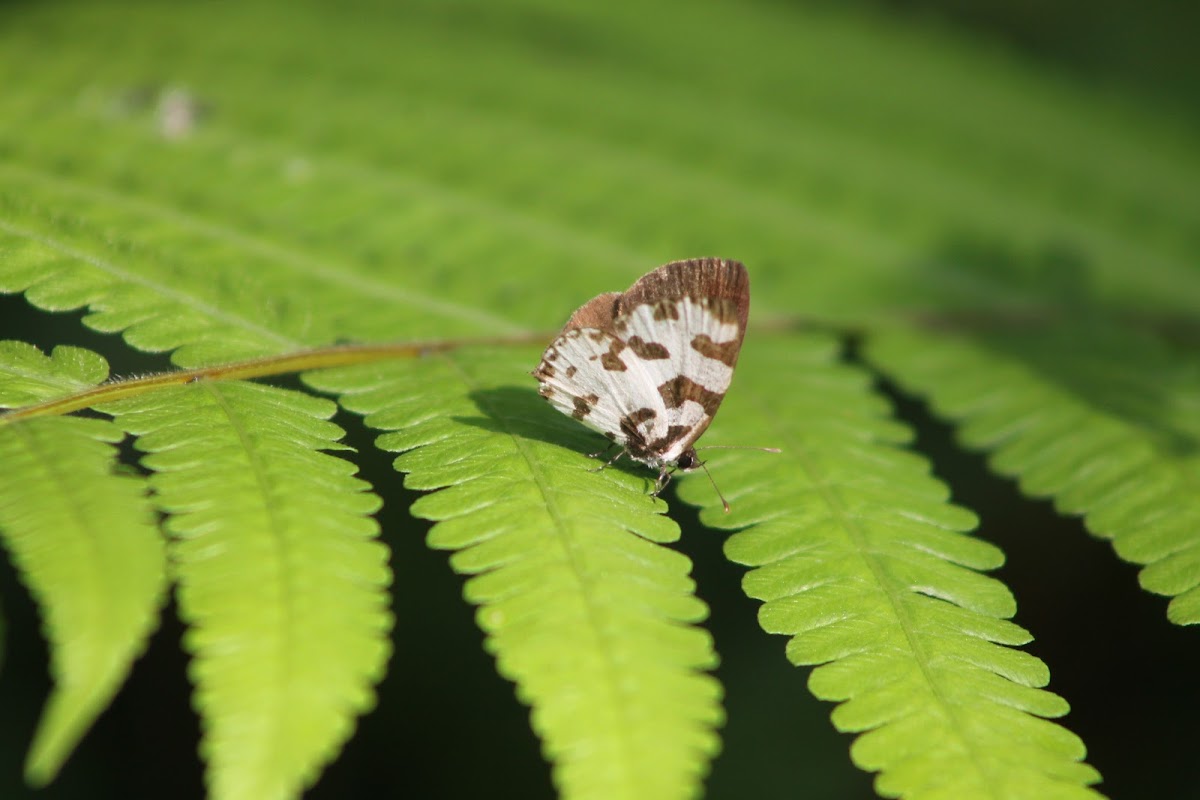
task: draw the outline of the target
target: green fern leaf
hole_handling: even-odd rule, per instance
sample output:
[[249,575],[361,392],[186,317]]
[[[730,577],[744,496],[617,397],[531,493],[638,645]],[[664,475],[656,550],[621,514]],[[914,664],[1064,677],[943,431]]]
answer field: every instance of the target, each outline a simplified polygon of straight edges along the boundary
[[839,730],[861,733],[851,752],[860,767],[881,773],[876,786],[882,796],[913,798],[1097,798],[1086,786],[1100,777],[1083,759],[1083,743],[1070,732],[1041,718],[1064,715],[1067,703],[1043,689],[1049,674],[1042,661],[1009,647],[1030,641],[1029,633],[1005,619],[1016,611],[1012,596],[1001,583],[976,571],[998,567],[1003,559],[996,547],[965,535],[976,523],[973,514],[949,503],[947,488],[929,475],[926,461],[897,447],[910,439],[908,430],[890,418],[887,406],[871,389],[867,373],[835,364],[838,343],[823,336],[793,336],[748,342],[736,378],[754,387],[754,393],[731,391],[719,421],[719,441],[779,446],[782,455],[718,452],[708,465],[724,487],[733,512],[726,516],[708,483],[687,478],[679,492],[684,499],[704,506],[702,517],[709,525],[738,531],[725,545],[729,558],[754,568],[743,581],[747,594],[764,601],[759,620],[766,631],[790,635],[786,655],[796,665],[816,664],[809,686],[819,698],[840,702],[832,717]]
[[516,383],[538,359],[535,351],[477,351],[428,358],[417,363],[353,368],[305,375],[309,384],[339,394],[347,408],[366,414],[368,425],[393,432],[379,438],[381,448],[402,453],[395,461],[409,488],[432,491],[413,504],[413,514],[438,521],[429,534],[430,546],[455,551],[450,561],[457,571],[473,576],[464,588],[467,599],[480,606],[478,619],[502,674],[516,682],[519,698],[532,706],[533,723],[555,768],[555,780],[565,798],[672,798],[693,796],[718,744],[714,729],[721,719],[719,684],[702,672],[716,663],[709,635],[689,624],[705,618],[707,609],[695,595],[688,559],[660,545],[678,538],[677,525],[660,515],[664,505],[647,495],[647,476],[610,469],[594,475],[595,462],[580,454],[597,439],[541,402],[530,379]]
[[1000,473],[1017,478],[1023,491],[1033,496],[1053,498],[1060,511],[1081,515],[1093,534],[1111,539],[1120,557],[1145,566],[1139,579],[1146,590],[1172,597],[1167,616],[1177,624],[1200,624],[1200,441],[1200,371],[1145,335],[1097,323],[989,337],[938,337],[912,332],[893,332],[877,337],[870,346],[871,357],[905,388],[929,397],[936,412],[961,423],[960,436],[968,445],[991,452],[990,463]]
[[[754,271],[756,319],[769,312],[877,335],[895,318],[974,316],[1001,300],[1023,310],[1084,285],[1105,310],[1156,321],[1200,308],[1195,220],[1200,217],[1200,162],[1190,124],[1137,98],[1078,84],[950,30],[795,3],[666,3],[656,19],[640,3],[564,4],[554,1],[375,4],[354,9],[249,0],[213,11],[207,4],[0,3],[0,77],[0,118],[22,123],[0,127],[0,287],[46,310],[85,309],[84,323],[188,367],[342,341],[418,340],[550,327],[583,299],[670,258],[711,253],[742,258]],[[894,568],[865,576],[874,593],[901,599],[867,643],[916,652],[938,614],[949,616],[936,646],[986,667],[969,676],[930,669],[928,683],[990,715],[980,684],[1000,672],[995,695],[1049,717],[1063,707],[1040,692],[1043,668],[999,646],[1023,643],[1005,590],[974,572],[998,563],[994,549],[956,534],[969,525],[916,458],[895,447],[904,436],[861,385],[852,395],[808,379],[743,371],[711,438],[742,431],[750,443],[776,444],[799,426],[810,457],[722,454],[717,479],[736,496],[734,516],[705,515],[715,526],[750,519],[740,549],[812,507],[849,497],[841,522],[867,512],[877,533],[893,523],[897,540],[823,573],[830,587],[862,574],[863,557]],[[1195,579],[1194,430],[1186,418],[1194,381],[1180,366],[1147,370],[1132,393],[1080,375],[1054,383],[1077,359],[1066,347],[1039,364],[1005,345],[952,330],[964,375],[1015,366],[1017,395],[1046,387],[1054,420],[1011,403],[994,418],[971,400],[959,374],[940,375],[970,437],[997,449],[996,466],[1076,513],[1145,569],[1142,582],[1169,595],[1178,622],[1200,617]],[[527,442],[479,415],[481,400],[508,409],[547,466],[529,471],[540,494],[593,499],[613,486],[605,531],[667,539],[669,525],[632,493],[645,482],[639,471],[587,476],[577,457],[558,464],[553,446],[589,450],[595,441],[565,419],[524,425],[524,395],[487,394],[468,403],[471,372],[417,386],[427,370],[473,363],[467,355],[398,368],[410,397],[372,398],[382,419],[393,413],[410,485],[440,490],[417,504],[462,572],[482,572],[468,584],[505,670],[529,697],[564,786],[578,787],[590,775],[569,749],[580,732],[551,714],[572,700],[515,634],[486,615],[537,593],[497,596],[523,567],[538,579],[555,572],[529,555],[491,568],[533,530],[567,541],[582,524],[526,497],[526,484],[492,472],[497,447],[523,465]],[[197,432],[184,412],[153,431],[164,467],[155,481],[189,502],[168,508],[180,530],[241,530],[251,512],[223,495],[278,509],[273,483],[245,489],[246,462],[216,479],[203,463],[215,433],[247,432],[237,446],[265,472],[280,459],[253,437],[283,397],[266,390],[241,410],[244,422]],[[850,696],[838,724],[867,730],[854,752],[891,786],[919,784],[927,763],[905,755],[896,701],[861,671],[830,688],[831,678],[862,664],[834,625],[803,631],[795,658],[824,663],[815,682],[827,696]],[[674,674],[688,687],[681,708],[662,711],[682,744],[667,758],[683,794],[711,752],[711,713],[697,670],[712,656],[707,644],[681,647]],[[1033,749],[998,791],[1047,790],[1047,775],[1066,774],[1069,794],[1090,777],[1058,727],[1020,715],[985,731],[1030,730]],[[653,546],[648,578],[667,587],[651,610],[659,624],[700,618],[681,562]],[[751,424],[734,411],[747,389],[772,392],[815,417],[814,431],[784,408]],[[988,274],[961,271],[960,250],[995,241],[1002,256]],[[785,592],[795,578],[757,550],[755,579]],[[684,57],[662,41],[719,42],[726,57]],[[44,386],[25,380],[22,397],[73,391],[68,369]],[[920,389],[919,353],[911,367],[879,359],[901,383]],[[1092,445],[1054,427],[1065,419],[1101,437]],[[685,478],[683,495],[711,503],[708,486]],[[195,611],[196,631],[237,628]],[[197,561],[190,579],[203,584],[219,565]],[[618,727],[598,711],[586,719],[607,736]],[[811,477],[812,493],[799,493],[784,470]],[[1040,269],[1065,251],[1077,271]],[[310,460],[333,439],[317,437],[299,450]],[[959,732],[963,747],[990,739],[973,728]],[[515,499],[475,507],[473,491]],[[613,567],[604,586],[644,573]],[[981,757],[963,779],[978,781],[990,763]],[[344,483],[340,503],[360,497],[360,484]],[[586,553],[607,567],[611,551],[590,545]],[[838,527],[813,516],[818,533],[836,538]],[[75,319],[66,317],[54,335],[69,340]],[[295,759],[298,773],[329,756]],[[1085,474],[1063,478],[1077,456]],[[172,99],[183,125],[162,112]],[[648,647],[637,663],[659,663]],[[483,392],[507,385],[497,374]]]
[[[115,447],[124,434],[110,422],[95,419],[50,418],[0,425],[0,462],[5,468],[0,485],[0,535],[22,578],[41,607],[55,684],[28,755],[25,773],[32,784],[44,784],[53,778],[74,747],[119,688],[157,622],[165,587],[163,550],[141,478],[118,471]],[[78,348],[58,347],[49,358],[28,344],[0,341],[0,407],[25,404],[93,385],[107,375],[107,366],[98,355]]]
[[24,219],[27,211],[0,225],[0,248],[6,255],[0,262],[0,292],[24,292],[28,300],[43,309],[57,311],[89,307],[88,324],[99,331],[122,332],[130,345],[149,351],[173,350],[172,359],[183,367],[233,360],[295,348],[299,343],[270,328],[250,314],[241,314],[226,304],[157,280],[153,276],[123,268],[92,249],[93,243],[81,238],[65,239],[44,235]]
[[56,347],[48,357],[31,344],[9,340],[0,342],[0,408],[16,408],[89,388],[103,381],[108,375],[108,365],[102,357],[91,351],[79,347],[64,346]]
[[120,426],[136,435],[159,507],[167,514],[180,611],[190,626],[184,641],[194,656],[191,673],[205,730],[202,744],[211,796],[228,800],[291,797],[312,781],[352,732],[355,718],[374,704],[373,684],[381,679],[389,649],[390,617],[385,589],[390,580],[385,547],[376,540],[377,527],[370,515],[380,504],[347,461],[317,451],[338,448],[342,430],[326,420],[335,410],[330,402],[294,392],[252,384],[202,382],[104,406]]

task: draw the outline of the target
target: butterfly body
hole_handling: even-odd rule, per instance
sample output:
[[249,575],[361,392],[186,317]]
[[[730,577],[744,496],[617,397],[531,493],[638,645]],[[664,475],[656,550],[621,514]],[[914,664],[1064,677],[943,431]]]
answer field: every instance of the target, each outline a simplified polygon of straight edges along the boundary
[[709,258],[668,263],[640,278],[627,292],[601,294],[577,310],[545,352],[533,375],[540,381],[539,393],[560,411],[606,436],[632,458],[659,471],[658,487],[665,485],[672,467],[687,471],[701,466],[693,445],[710,424],[730,384],[745,333],[749,310],[749,282],[744,266],[735,261]]

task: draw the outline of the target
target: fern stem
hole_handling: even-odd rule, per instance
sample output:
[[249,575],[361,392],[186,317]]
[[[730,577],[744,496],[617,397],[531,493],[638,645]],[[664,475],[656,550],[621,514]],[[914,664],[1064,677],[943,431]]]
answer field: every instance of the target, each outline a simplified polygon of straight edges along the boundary
[[[0,412],[0,426],[36,417],[63,415],[162,388],[202,380],[242,380],[400,358],[413,358],[475,346],[515,346],[548,342],[555,334],[543,331],[503,336],[402,343],[335,345],[191,369],[160,373],[125,379],[113,379],[85,390],[40,403]],[[918,315],[910,321],[928,329],[985,329],[1018,325],[1025,328],[1035,324],[1050,324],[1054,319],[1033,314],[1002,315],[972,314]],[[776,315],[753,326],[758,332],[825,331],[841,337],[863,335],[865,331],[827,321]],[[1170,338],[1190,341],[1195,332],[1194,324],[1181,324],[1176,320],[1159,320],[1159,330]],[[1144,326],[1153,328],[1152,321],[1141,320]]]
[[400,358],[412,358],[474,346],[522,345],[546,342],[553,334],[538,332],[499,337],[437,340],[426,342],[336,345],[192,369],[152,374],[128,379],[114,379],[82,391],[0,413],[0,426],[37,417],[62,415],[166,387],[180,385],[202,380],[242,380]]

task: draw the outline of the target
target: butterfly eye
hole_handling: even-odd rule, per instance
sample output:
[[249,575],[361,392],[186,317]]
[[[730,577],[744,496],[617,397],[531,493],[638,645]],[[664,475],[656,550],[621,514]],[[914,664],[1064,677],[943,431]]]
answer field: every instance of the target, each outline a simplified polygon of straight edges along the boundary
[[680,455],[676,463],[678,468],[683,471],[687,471],[694,470],[698,465],[698,458],[694,450],[689,450]]

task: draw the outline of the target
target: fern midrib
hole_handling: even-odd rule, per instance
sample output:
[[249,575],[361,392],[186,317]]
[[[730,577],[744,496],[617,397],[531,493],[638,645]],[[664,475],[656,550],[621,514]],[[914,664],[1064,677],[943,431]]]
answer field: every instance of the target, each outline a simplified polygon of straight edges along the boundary
[[[48,481],[41,484],[53,486],[55,494],[60,497],[59,508],[65,508],[69,517],[74,521],[76,534],[83,533],[77,540],[81,539],[90,556],[84,563],[92,567],[102,566],[104,562],[100,557],[102,552],[93,537],[86,534],[90,527],[82,505],[66,488],[79,483],[56,467],[67,464],[66,460],[60,459],[47,460],[40,458],[41,451],[36,446],[36,439],[24,424],[9,426],[21,440],[23,445],[34,455],[35,464],[39,464]],[[80,628],[94,635],[113,629],[109,605],[104,603],[87,603],[86,610],[90,622]],[[89,584],[87,593],[75,593],[93,597],[103,596],[97,582],[95,569],[86,569],[82,573]],[[51,661],[59,668],[57,672],[60,679],[67,677],[63,672],[62,649],[58,647],[51,647]],[[120,479],[115,475],[109,475],[110,480]],[[49,627],[49,620],[43,622]]]
[[817,493],[841,522],[843,528],[853,543],[856,553],[884,592],[903,633],[931,696],[935,698],[957,735],[959,742],[965,746],[978,774],[988,779],[981,782],[991,796],[1002,800],[1002,796],[994,792],[992,788],[1003,784],[985,767],[985,760],[980,757],[971,737],[967,735],[957,713],[941,692],[929,672],[927,653],[910,631],[915,627],[911,617],[899,600],[899,595],[891,589],[884,572],[875,558],[870,556],[865,537],[858,522],[829,490],[827,482],[822,479],[821,472],[807,455],[808,450],[801,439],[794,439],[776,424],[774,414],[756,398],[755,403],[760,409],[759,420],[764,420],[774,429],[779,440],[792,441],[794,446],[784,452],[794,452],[810,485],[817,487]]
[[[295,609],[296,588],[293,579],[294,570],[285,565],[276,575],[281,585],[280,596],[281,604],[285,610],[285,620],[275,629],[282,634],[278,650],[284,657],[274,663],[282,679],[272,687],[287,687],[285,692],[276,692],[276,713],[268,715],[275,730],[273,735],[264,737],[273,753],[272,763],[286,763],[286,759],[278,757],[288,752],[283,745],[284,741],[290,741],[291,724],[284,724],[290,718],[293,707],[289,702],[278,703],[279,697],[291,697],[293,670],[290,656],[295,652],[295,644],[300,638],[297,634],[297,617]],[[276,498],[267,479],[264,465],[245,428],[216,385],[208,382],[200,382],[203,388],[226,418],[247,457],[249,467],[260,495],[266,500],[263,505],[267,515],[271,546],[276,555],[276,563],[286,565],[290,560],[285,534],[286,526],[279,516]],[[265,673],[264,665],[261,659],[255,668]]]
[[[520,454],[528,472],[542,497],[547,511],[559,533],[557,537],[566,563],[581,589],[580,593],[587,618],[596,641],[604,645],[612,641],[599,622],[600,616],[584,579],[578,555],[570,540],[569,530],[540,473],[534,466],[535,462],[524,440],[512,431],[504,414],[491,413],[492,418],[499,420],[515,449]],[[634,791],[638,788],[635,776],[628,769],[635,761],[636,750],[628,734],[634,727],[628,715],[626,702],[617,702],[610,705],[615,706],[620,722],[618,726],[618,739],[624,755],[621,765],[624,773],[624,784]],[[615,648],[600,646],[599,650],[610,697],[626,700],[619,678],[620,670],[610,657]],[[465,385],[472,391],[477,392],[482,388],[451,354],[446,359]]]

